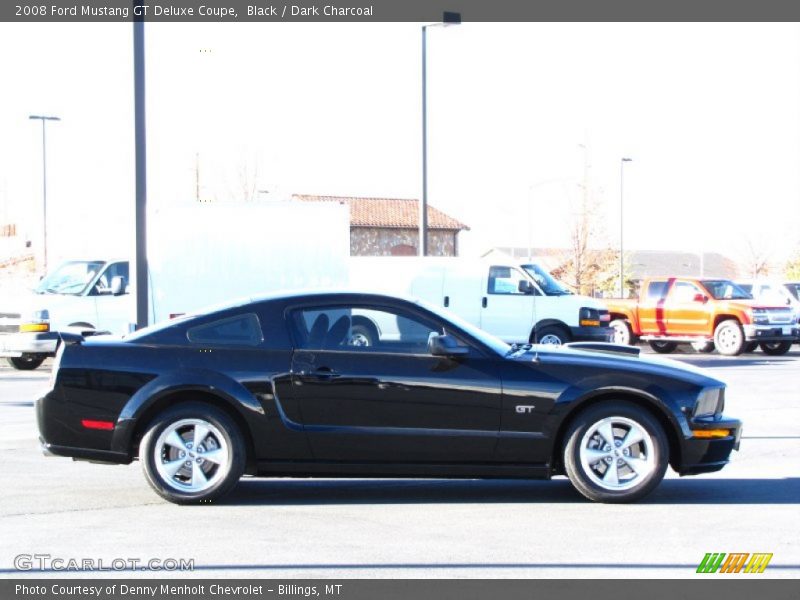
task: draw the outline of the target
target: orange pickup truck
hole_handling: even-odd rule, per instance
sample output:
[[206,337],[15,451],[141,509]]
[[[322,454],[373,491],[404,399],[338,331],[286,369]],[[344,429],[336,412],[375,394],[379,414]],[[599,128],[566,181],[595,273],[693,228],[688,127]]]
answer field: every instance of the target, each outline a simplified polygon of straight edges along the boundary
[[753,300],[749,294],[731,281],[722,279],[700,279],[681,277],[664,277],[644,280],[639,300],[606,300],[614,333],[614,342],[633,345],[639,339],[647,341],[657,353],[671,353],[679,343],[691,343],[699,352],[709,352],[716,348],[723,355],[737,355],[746,351],[753,351],[759,344],[765,353],[775,355],[785,354],[800,335],[794,313],[789,306],[766,305]]

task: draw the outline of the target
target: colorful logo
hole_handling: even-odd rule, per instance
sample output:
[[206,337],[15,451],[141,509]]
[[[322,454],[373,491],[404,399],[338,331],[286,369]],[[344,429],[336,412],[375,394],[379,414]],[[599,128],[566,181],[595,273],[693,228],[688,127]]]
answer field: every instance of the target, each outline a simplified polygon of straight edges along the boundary
[[703,559],[697,569],[696,573],[763,573],[773,556],[773,553],[706,553]]

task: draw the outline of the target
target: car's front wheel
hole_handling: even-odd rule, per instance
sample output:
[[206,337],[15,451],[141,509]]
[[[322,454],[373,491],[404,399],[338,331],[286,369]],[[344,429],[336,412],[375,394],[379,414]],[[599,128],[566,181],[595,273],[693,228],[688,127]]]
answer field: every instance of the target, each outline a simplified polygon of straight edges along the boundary
[[563,457],[566,473],[575,488],[589,500],[610,503],[620,503],[636,501],[651,493],[664,477],[668,462],[668,442],[662,426],[648,411],[632,403],[620,401],[599,403],[578,414],[567,431]]
[[150,425],[141,442],[140,457],[147,481],[159,495],[171,502],[182,504],[208,503],[221,498],[234,487],[244,472],[246,460],[246,452],[241,433],[235,422],[223,411],[209,404],[192,402],[179,404],[160,414]]
[[24,354],[19,357],[11,357],[7,358],[7,362],[14,368],[18,370],[35,370],[44,362],[45,358],[34,355]]
[[792,341],[781,341],[779,342],[762,342],[760,346],[763,352],[766,354],[774,356],[778,356],[786,354],[791,348],[793,343]]
[[534,336],[537,343],[545,345],[553,345],[558,346],[571,342],[571,337],[569,332],[565,329],[556,325],[549,325],[535,331]]
[[714,342],[717,349],[720,354],[728,356],[736,356],[740,354],[744,351],[746,343],[744,333],[740,324],[736,319],[727,319],[719,323],[715,329],[714,338]]

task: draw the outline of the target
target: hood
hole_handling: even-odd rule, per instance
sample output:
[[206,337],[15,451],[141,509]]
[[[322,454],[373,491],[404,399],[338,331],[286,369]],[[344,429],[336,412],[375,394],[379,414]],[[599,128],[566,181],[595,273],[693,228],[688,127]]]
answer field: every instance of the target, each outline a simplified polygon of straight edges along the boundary
[[690,384],[705,387],[717,387],[727,385],[722,381],[709,375],[706,370],[673,359],[636,353],[637,348],[608,344],[606,349],[599,343],[579,347],[543,345],[534,346],[526,352],[511,356],[511,359],[525,362],[537,359],[542,364],[571,364],[602,369],[616,370],[639,374],[643,373],[668,377],[680,380]]

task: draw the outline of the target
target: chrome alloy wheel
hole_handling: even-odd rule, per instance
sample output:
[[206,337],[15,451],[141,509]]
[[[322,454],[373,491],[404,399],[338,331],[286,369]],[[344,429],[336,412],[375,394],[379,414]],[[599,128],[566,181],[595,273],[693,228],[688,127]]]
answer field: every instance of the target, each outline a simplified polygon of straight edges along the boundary
[[544,344],[555,345],[559,346],[563,343],[561,338],[559,336],[552,334],[547,334],[542,337],[539,341],[540,344]]
[[153,448],[156,470],[166,485],[177,491],[197,493],[209,489],[226,476],[231,466],[230,453],[225,438],[217,427],[205,420],[194,418],[178,420],[167,426],[158,438]]
[[631,419],[619,416],[605,418],[591,425],[580,441],[579,455],[582,468],[592,482],[606,490],[615,491],[632,489],[646,480],[656,467],[654,443],[649,433],[638,423]]

